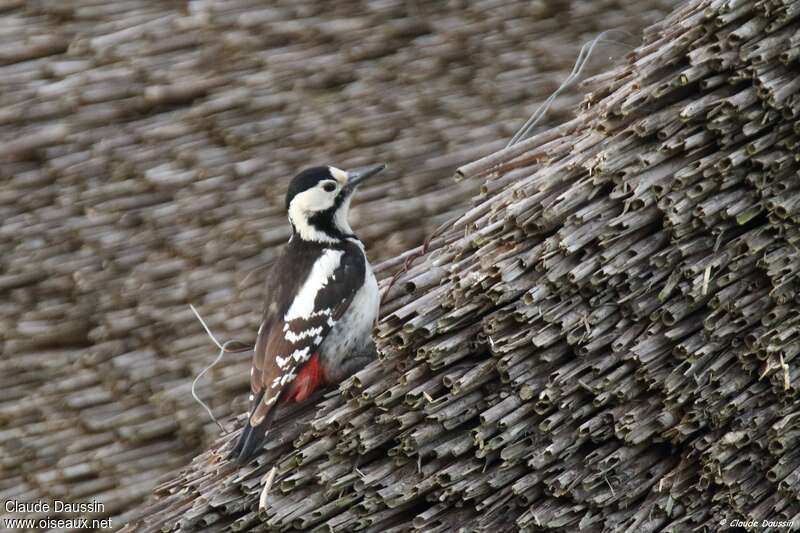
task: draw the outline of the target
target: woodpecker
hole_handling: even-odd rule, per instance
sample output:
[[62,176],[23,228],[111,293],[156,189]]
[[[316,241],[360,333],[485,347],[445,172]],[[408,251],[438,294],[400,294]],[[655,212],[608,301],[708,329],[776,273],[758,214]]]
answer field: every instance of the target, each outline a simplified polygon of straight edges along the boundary
[[321,387],[338,383],[367,364],[377,354],[371,334],[378,315],[380,297],[377,282],[366,257],[364,245],[353,232],[347,219],[352,197],[359,184],[384,169],[385,164],[345,171],[330,165],[306,169],[292,179],[286,195],[286,208],[292,231],[291,237],[269,272],[266,283],[267,302],[257,336],[251,367],[251,405],[249,418],[236,445],[228,456],[244,464],[260,449],[274,418],[277,404],[303,401]]

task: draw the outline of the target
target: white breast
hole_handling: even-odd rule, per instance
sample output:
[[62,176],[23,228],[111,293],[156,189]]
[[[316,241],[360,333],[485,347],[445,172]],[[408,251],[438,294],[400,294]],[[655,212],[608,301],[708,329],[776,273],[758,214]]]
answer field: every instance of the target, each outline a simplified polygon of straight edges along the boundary
[[366,266],[364,285],[357,292],[348,308],[343,315],[334,325],[320,348],[324,366],[331,365],[335,367],[343,360],[353,355],[362,354],[365,348],[370,345],[372,330],[379,312],[380,296],[376,279],[368,262]]

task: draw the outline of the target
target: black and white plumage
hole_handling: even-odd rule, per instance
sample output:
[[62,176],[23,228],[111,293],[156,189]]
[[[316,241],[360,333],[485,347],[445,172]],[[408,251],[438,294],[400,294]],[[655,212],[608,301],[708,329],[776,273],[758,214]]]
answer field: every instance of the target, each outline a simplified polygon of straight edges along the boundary
[[377,283],[366,257],[363,245],[353,233],[348,222],[348,213],[352,196],[359,183],[383,169],[384,164],[347,172],[333,167],[316,167],[303,171],[292,180],[286,198],[286,207],[294,234],[270,270],[266,285],[267,302],[257,337],[251,371],[251,405],[250,416],[237,444],[230,455],[242,463],[250,459],[262,443],[275,415],[275,404],[304,400],[321,386],[338,383],[362,367],[376,355],[371,333],[378,315],[379,295]]

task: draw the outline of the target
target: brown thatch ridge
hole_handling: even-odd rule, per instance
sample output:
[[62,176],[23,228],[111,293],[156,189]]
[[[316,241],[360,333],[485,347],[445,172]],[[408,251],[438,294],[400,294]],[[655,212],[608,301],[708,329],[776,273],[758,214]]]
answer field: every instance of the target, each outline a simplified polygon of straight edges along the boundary
[[[431,243],[431,249],[391,286],[378,333],[383,356],[317,404],[285,422],[257,462],[239,469],[222,460],[230,435],[193,461],[191,467],[161,486],[136,531],[175,530],[433,531],[480,530],[715,531],[737,519],[757,520],[757,531],[786,531],[786,524],[762,527],[762,520],[790,521],[800,529],[800,438],[799,303],[800,184],[797,151],[800,109],[800,9],[791,1],[693,0],[645,32],[643,44],[624,63],[595,79],[578,118],[458,170],[461,178],[483,183],[474,206]],[[264,514],[257,515],[262,476],[275,464],[278,473]]]
[[[509,3],[490,0],[442,5],[416,1],[338,2],[238,0],[0,1],[0,397],[0,492],[2,499],[100,501],[118,526],[165,474],[185,464],[219,432],[189,394],[191,381],[216,353],[186,304],[195,304],[219,337],[252,340],[263,299],[260,271],[288,236],[281,200],[289,177],[306,164],[334,162],[347,166],[386,160],[392,164],[385,180],[361,192],[354,222],[374,261],[392,257],[416,245],[444,221],[462,212],[480,186],[479,179],[455,183],[449,178],[457,166],[501,147],[523,118],[567,76],[580,44],[606,28],[623,26],[633,32],[659,18],[671,1],[653,0],[637,4],[590,0]],[[222,419],[245,410],[248,353],[226,357],[197,390]],[[574,90],[557,99],[549,117],[560,122],[569,117],[581,98]]]

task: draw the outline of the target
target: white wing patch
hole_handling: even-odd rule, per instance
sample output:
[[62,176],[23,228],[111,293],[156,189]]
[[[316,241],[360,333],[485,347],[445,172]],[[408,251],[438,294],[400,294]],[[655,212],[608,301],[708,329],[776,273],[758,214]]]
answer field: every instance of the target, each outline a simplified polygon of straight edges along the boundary
[[321,327],[315,327],[309,328],[296,334],[289,329],[288,330],[288,324],[284,326],[284,335],[285,339],[291,343],[296,343],[302,339],[318,335],[322,332],[323,328]]
[[275,388],[279,386],[282,386],[289,382],[293,381],[296,376],[295,371],[297,367],[293,366],[281,375],[274,378],[270,388]]
[[297,363],[303,363],[307,361],[310,357],[309,353],[311,348],[306,347],[301,350],[297,350],[292,354],[291,358]]
[[305,348],[296,350],[290,355],[286,357],[276,356],[276,362],[278,366],[282,371],[286,372],[287,368],[291,367],[293,368],[300,364],[305,363],[310,357],[309,353],[310,351],[310,347],[305,347]]
[[297,294],[292,304],[284,317],[284,321],[288,322],[297,318],[309,318],[315,311],[314,306],[317,294],[334,278],[334,272],[339,266],[344,250],[325,249],[322,255],[314,264],[308,277]]
[[296,368],[297,367],[294,367],[280,377],[280,385],[284,385],[287,383],[292,381],[296,376],[294,372]]

